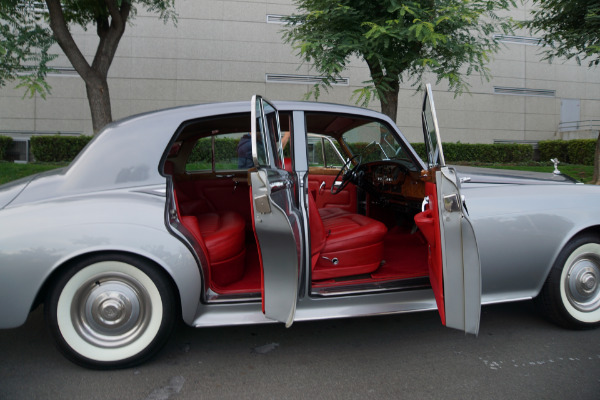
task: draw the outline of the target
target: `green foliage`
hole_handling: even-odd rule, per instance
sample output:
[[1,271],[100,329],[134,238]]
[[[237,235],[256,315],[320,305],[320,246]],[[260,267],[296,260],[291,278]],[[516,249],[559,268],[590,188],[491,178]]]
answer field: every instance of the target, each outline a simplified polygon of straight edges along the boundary
[[580,139],[576,140],[570,140],[568,148],[568,159],[570,164],[594,165],[594,158],[596,146],[596,140],[584,139]]
[[411,145],[415,151],[423,161],[427,159],[427,149],[425,143],[418,142],[420,143],[411,143]]
[[4,160],[6,155],[6,151],[13,141],[11,137],[5,136],[1,136],[0,134],[0,160]]
[[91,140],[91,136],[71,136],[54,135],[50,136],[34,136],[30,138],[31,150],[36,160],[40,162],[65,162],[73,160],[77,155],[87,144]]
[[[221,161],[235,159],[235,163],[237,163],[237,146],[240,139],[228,138],[215,139],[215,161]],[[212,161],[212,151],[211,138],[199,139],[196,144],[188,161],[188,162],[193,163],[205,162],[210,164]]]
[[[343,165],[344,160],[340,160],[340,158],[336,152],[336,150],[330,145],[328,141],[326,142],[324,155],[325,159],[323,157],[323,146],[320,140],[313,144],[312,151],[309,151],[309,164],[313,166],[339,166]],[[338,142],[334,140],[335,147],[340,154],[344,154],[343,153]],[[286,157],[290,157],[287,154]]]
[[52,70],[47,64],[57,56],[49,53],[50,46],[54,43],[50,30],[43,23],[43,15],[35,7],[35,2],[31,0],[0,0],[0,87],[5,86],[8,82],[17,81],[17,88],[25,88],[25,96],[33,97],[36,93],[44,98],[50,91],[50,87],[45,80],[46,74]]
[[589,66],[600,64],[600,0],[533,0],[532,19],[520,23],[529,29],[535,34],[540,34],[547,49],[545,59],[551,61],[556,57],[575,58],[578,63],[583,59],[589,59]]
[[557,158],[562,162],[567,162],[568,158],[568,145],[569,141],[557,140],[550,140],[546,141],[540,141],[538,144],[539,155],[541,161],[549,161],[550,159]]
[[25,164],[12,162],[0,161],[0,185],[6,183],[31,175],[66,166],[66,164],[49,164],[29,163]]
[[549,160],[552,158],[557,158],[563,163],[585,165],[594,165],[594,159],[596,144],[596,139],[579,139],[577,140],[563,140],[543,141],[539,142],[539,146],[540,160],[545,161]]
[[[454,143],[442,143],[444,154],[447,163],[456,162],[474,162],[497,163],[521,163],[533,160],[533,150],[532,146],[524,144],[476,144]],[[424,160],[426,156],[426,149],[424,143],[415,143],[411,144],[419,156]]]
[[418,88],[422,87],[424,73],[433,73],[439,82],[446,79],[451,90],[458,94],[469,89],[465,77],[478,72],[484,79],[489,79],[489,72],[485,65],[499,46],[492,33],[511,32],[511,19],[495,14],[499,10],[505,10],[516,4],[514,0],[479,1],[461,0],[452,0],[440,2],[428,1],[374,0],[296,0],[296,4],[300,13],[288,17],[283,39],[294,46],[305,61],[313,64],[314,68],[324,77],[322,82],[314,86],[312,93],[317,98],[321,89],[327,90],[355,56],[367,62],[372,78],[354,93],[358,102],[365,106],[373,97],[385,100],[386,93],[397,93],[400,83],[406,81]]

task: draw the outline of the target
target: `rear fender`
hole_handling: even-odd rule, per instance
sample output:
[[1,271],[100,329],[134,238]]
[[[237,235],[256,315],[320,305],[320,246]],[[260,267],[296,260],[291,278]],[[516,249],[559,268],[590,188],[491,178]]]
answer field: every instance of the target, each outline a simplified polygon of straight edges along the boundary
[[[19,210],[3,209],[2,228],[0,232],[0,265],[2,276],[0,280],[0,328],[9,328],[18,326],[24,323],[30,310],[42,288],[53,276],[69,266],[70,262],[92,253],[107,252],[123,252],[137,255],[149,259],[162,268],[170,275],[179,293],[183,319],[187,324],[193,321],[201,295],[202,280],[197,260],[183,242],[169,234],[164,224],[163,209],[158,216],[139,205],[137,210],[146,214],[146,224],[109,222],[101,223],[91,217],[86,221],[65,214],[70,210],[60,209],[45,210],[49,213],[44,217],[29,207],[18,207]],[[23,223],[23,221],[35,221],[35,226]],[[57,219],[61,221],[61,226],[55,223]],[[97,209],[99,215],[105,210]]]

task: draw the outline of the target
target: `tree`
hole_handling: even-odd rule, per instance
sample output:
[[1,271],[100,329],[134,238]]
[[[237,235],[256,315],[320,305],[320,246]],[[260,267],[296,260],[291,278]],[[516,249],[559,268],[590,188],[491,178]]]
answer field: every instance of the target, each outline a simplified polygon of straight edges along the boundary
[[[94,133],[98,132],[103,126],[112,121],[112,116],[107,78],[109,69],[128,21],[136,15],[135,3],[141,5],[151,12],[158,12],[163,22],[171,19],[175,20],[174,7],[174,0],[45,0],[48,10],[49,23],[55,39],[77,72],[85,82],[87,95],[91,113]],[[99,40],[95,55],[91,64],[87,61],[74,40],[69,29],[73,25],[79,25],[85,28],[94,23]]]
[[[555,57],[570,59],[575,58],[578,64],[587,59],[589,67],[600,65],[600,0],[533,0],[534,9],[531,14],[532,18],[522,24],[536,34],[541,34],[542,44],[546,47],[544,59],[552,62]],[[600,134],[596,144],[593,184],[600,185]]]
[[363,87],[355,91],[356,100],[366,106],[374,97],[381,101],[382,112],[396,120],[399,89],[402,82],[409,82],[418,89],[422,88],[423,74],[430,72],[436,75],[437,81],[447,80],[451,90],[459,94],[469,89],[466,77],[475,72],[480,74],[483,79],[489,80],[490,74],[486,64],[499,45],[493,33],[510,32],[512,24],[510,18],[498,16],[497,12],[516,5],[513,0],[478,1],[456,0],[439,1],[363,0],[297,0],[296,4],[300,13],[288,17],[283,39],[299,50],[299,55],[313,66],[323,77],[322,82],[314,86],[311,94],[318,98],[321,88],[327,90],[347,66],[353,56],[359,57],[366,62],[372,79],[363,83]]
[[[49,70],[48,63],[54,56],[48,54],[49,47],[55,41],[61,48],[73,67],[85,82],[87,96],[92,118],[94,134],[112,120],[112,114],[107,76],[121,38],[125,31],[128,22],[136,16],[138,4],[149,11],[158,13],[162,21],[175,20],[174,0],[45,0],[45,9],[40,1],[28,0],[0,0],[1,37],[4,41],[0,45],[0,55],[7,54],[11,56],[1,64],[0,77],[0,86],[8,80],[21,79],[21,86],[25,86],[32,95],[37,92],[43,95],[51,89],[45,81],[46,74]],[[71,27],[78,25],[85,29],[94,24],[99,39],[96,51],[91,64],[84,56],[71,34]]]
[[41,24],[41,17],[32,3],[28,3],[16,0],[1,0],[0,5],[0,87],[4,86],[10,81],[18,81],[17,87],[26,89],[26,95],[32,96],[38,94],[45,98],[50,89],[45,80],[46,75],[50,70],[48,63],[56,57],[48,52],[53,42],[49,29]]

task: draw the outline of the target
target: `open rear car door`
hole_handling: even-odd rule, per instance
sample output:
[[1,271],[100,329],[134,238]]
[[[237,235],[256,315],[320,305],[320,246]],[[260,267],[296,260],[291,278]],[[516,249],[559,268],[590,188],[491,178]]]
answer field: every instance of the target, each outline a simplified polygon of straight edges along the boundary
[[446,326],[462,330],[468,333],[477,334],[479,327],[481,300],[481,285],[480,262],[474,231],[465,208],[460,192],[458,179],[455,171],[445,165],[436,115],[432,95],[431,87],[428,83],[422,113],[423,127],[428,156],[428,171],[423,172],[426,189],[426,197],[423,203],[423,211],[415,216],[415,222],[429,243],[429,276],[442,322]]
[[293,195],[294,185],[289,173],[284,168],[283,146],[277,111],[273,105],[259,96],[253,96],[252,101],[251,121],[252,155],[254,167],[249,170],[249,179],[251,186],[253,225],[258,244],[262,267],[261,286],[263,311],[268,318],[283,322],[289,327],[293,322],[298,294],[300,259],[300,234],[298,212],[293,203]]

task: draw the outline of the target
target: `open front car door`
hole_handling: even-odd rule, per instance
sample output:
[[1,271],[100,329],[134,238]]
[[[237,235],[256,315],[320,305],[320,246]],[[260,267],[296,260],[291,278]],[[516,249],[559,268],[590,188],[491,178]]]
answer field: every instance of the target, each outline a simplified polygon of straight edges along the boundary
[[265,317],[285,323],[289,327],[293,322],[298,294],[300,257],[300,235],[298,211],[293,202],[294,185],[289,173],[284,168],[283,146],[277,111],[273,105],[259,96],[254,96],[252,100],[251,123],[252,155],[254,167],[249,170],[251,189],[254,231],[258,242],[262,269],[261,280],[262,304]]
[[481,300],[481,280],[479,255],[475,235],[461,196],[457,176],[454,170],[446,166],[442,149],[431,87],[428,83],[423,106],[422,117],[427,156],[428,170],[423,172],[427,196],[423,203],[423,211],[415,216],[415,222],[424,235],[429,245],[429,276],[442,322],[446,326],[462,330],[468,333],[477,334],[479,327]]

